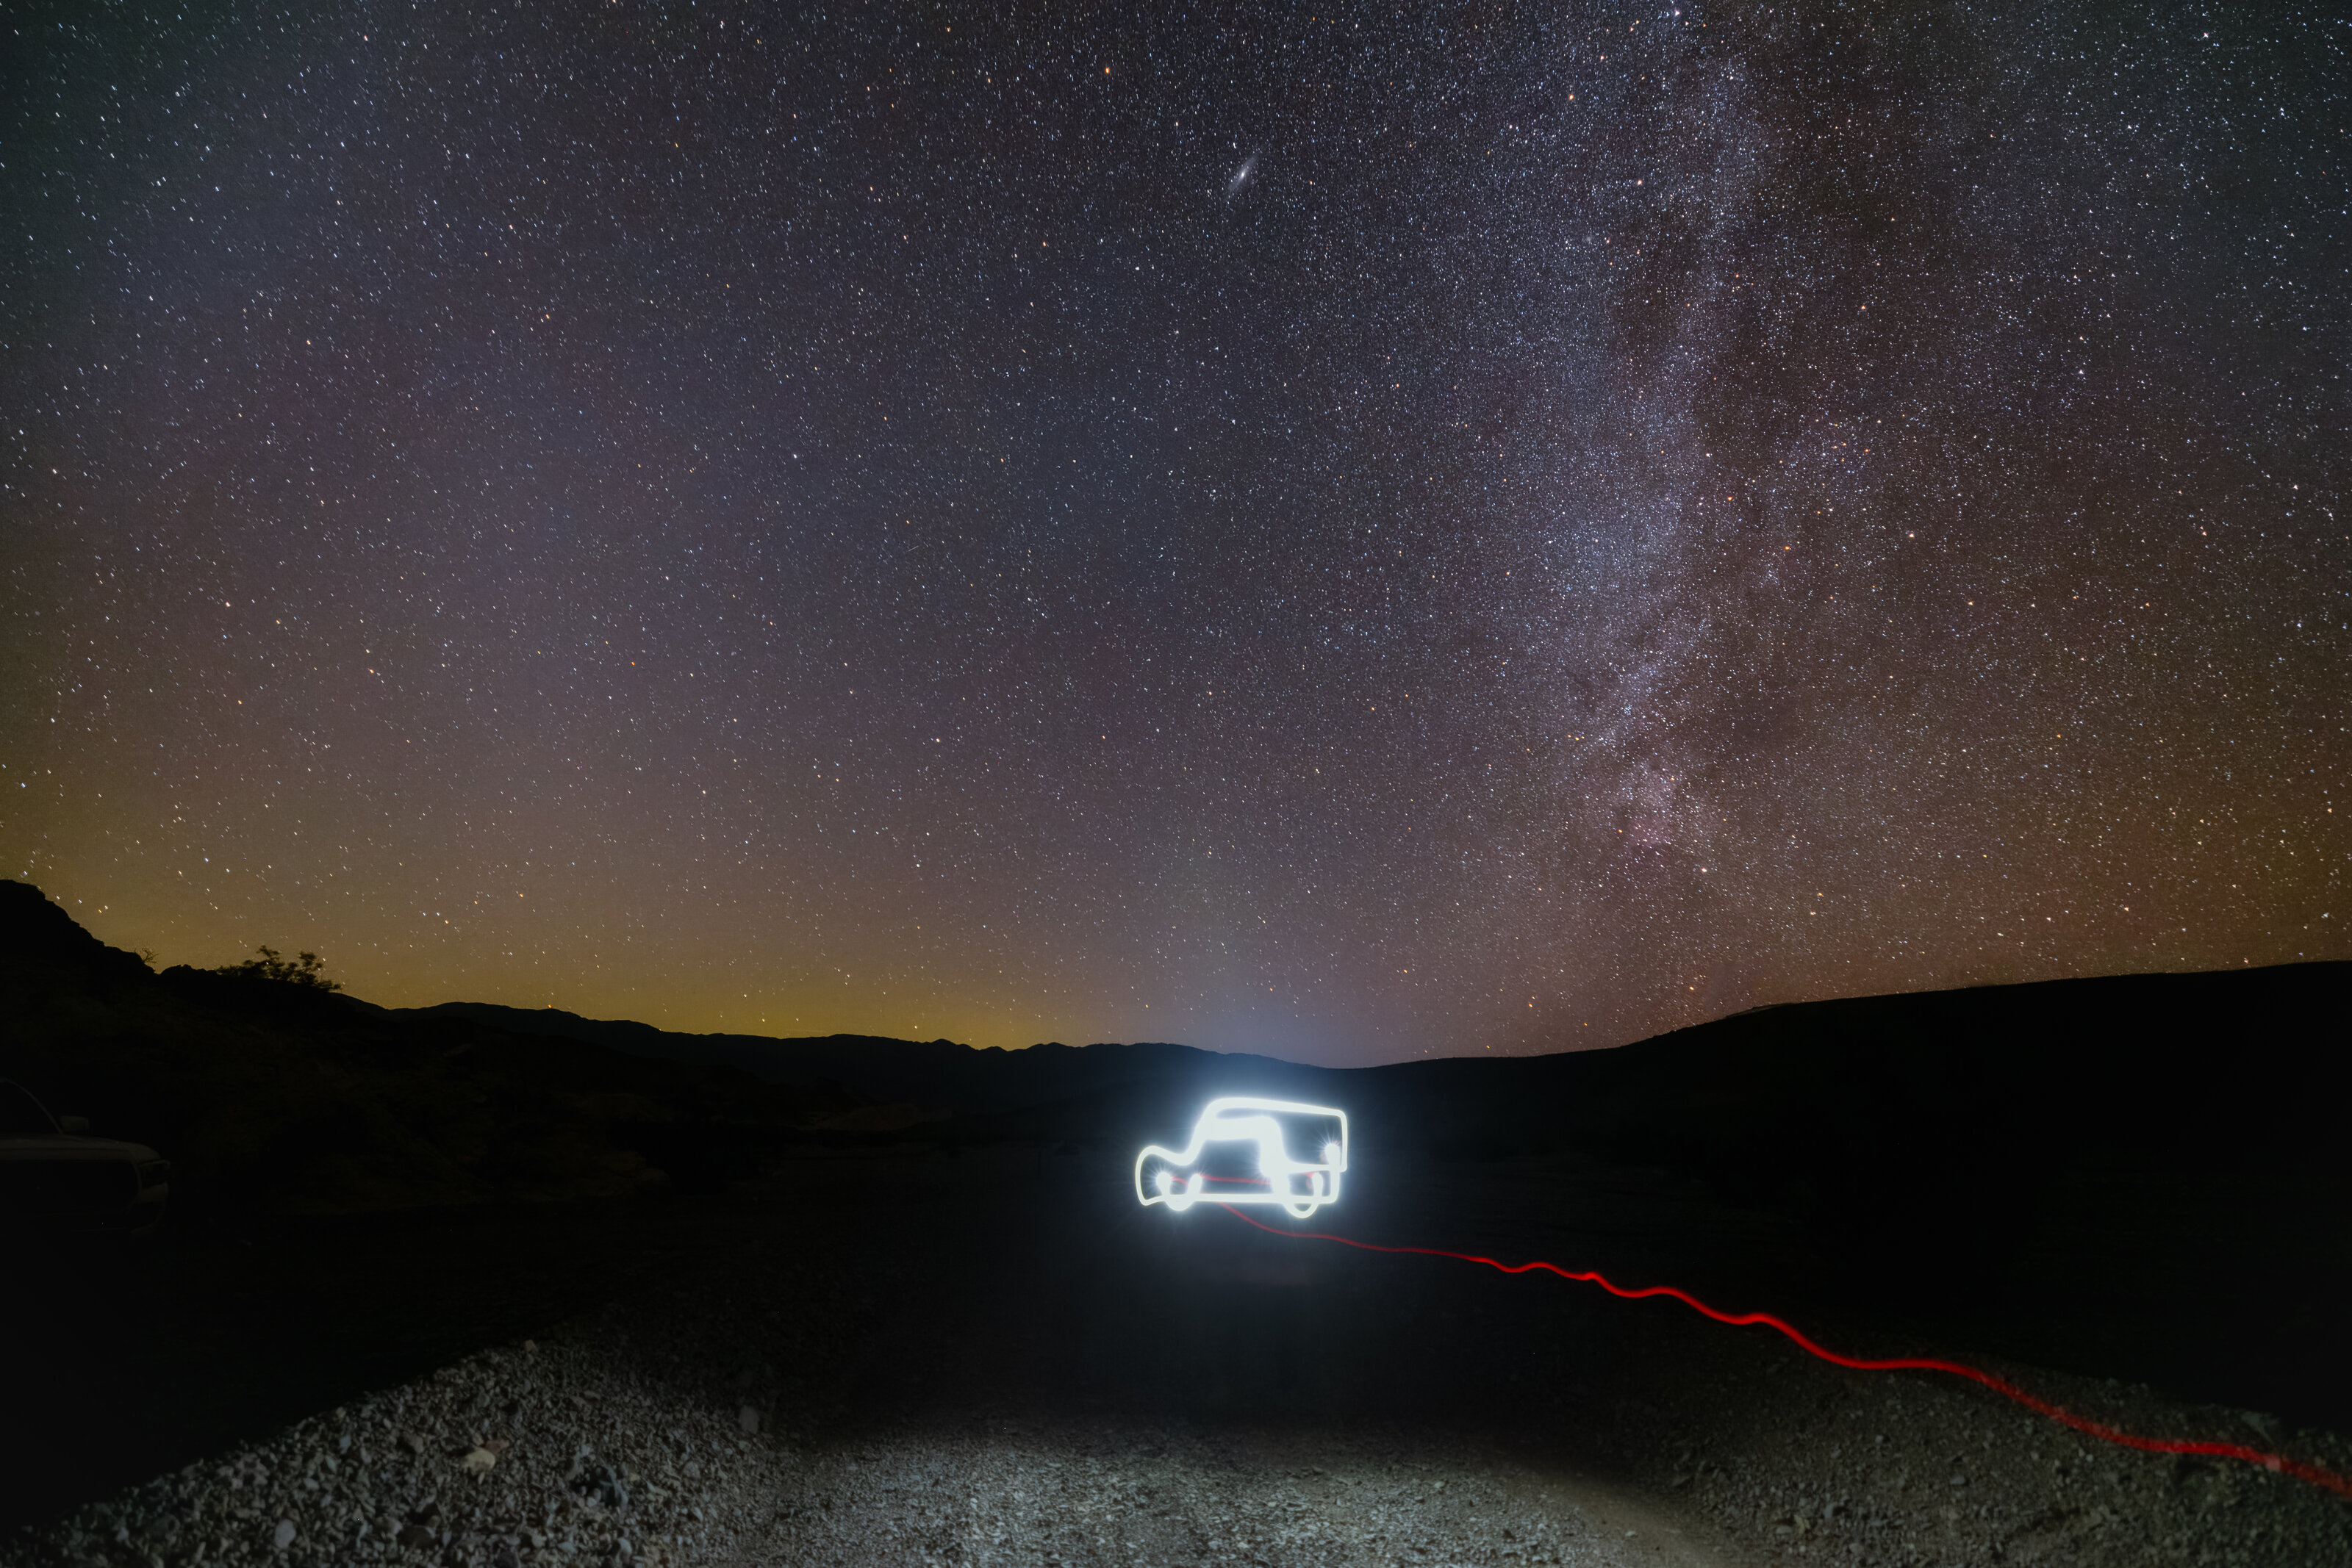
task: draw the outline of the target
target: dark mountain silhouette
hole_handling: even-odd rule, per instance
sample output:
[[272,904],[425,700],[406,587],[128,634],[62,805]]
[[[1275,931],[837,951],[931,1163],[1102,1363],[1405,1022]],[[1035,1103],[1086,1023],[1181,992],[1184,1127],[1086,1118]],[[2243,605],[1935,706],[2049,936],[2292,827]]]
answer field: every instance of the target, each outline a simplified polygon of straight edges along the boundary
[[[1817,1002],[1745,1013],[1615,1050],[1326,1069],[1160,1043],[994,1050],[856,1035],[793,1040],[664,1032],[641,1024],[475,1004],[387,1010],[337,992],[178,968],[161,975],[96,941],[31,886],[0,882],[0,1071],[107,1132],[152,1144],[176,1164],[174,1203],[323,1214],[617,1195],[720,1182],[793,1156],[894,1145],[919,1152],[1019,1140],[1048,1153],[1090,1151],[1114,1183],[1124,1150],[1181,1137],[1203,1099],[1219,1092],[1270,1092],[1347,1108],[1358,1164],[1395,1175],[1477,1169],[1490,1201],[1458,1217],[1460,1235],[1383,1238],[1534,1251],[1571,1232],[1595,1261],[1834,1328],[1955,1343],[2330,1419],[2352,1411],[2352,1362],[2332,1317],[2352,1289],[2352,1176],[2340,1155],[2344,1106],[2352,1103],[2352,964],[2325,963],[2208,974],[2133,976]],[[1652,1219],[1614,1239],[1544,1209],[1545,1183],[1571,1170],[1590,1191],[1643,1191]]]
[[2189,1146],[2209,1174],[2252,1163],[2274,1175],[2323,1171],[2352,1077],[2352,964],[2315,963],[2253,970],[2116,977],[1827,1001],[1758,1009],[1622,1048],[1522,1058],[1452,1058],[1346,1071],[1161,1043],[1038,1046],[1013,1052],[852,1035],[802,1039],[681,1034],[555,1011],[453,1003],[411,1014],[593,1044],[652,1059],[735,1067],[776,1085],[836,1082],[864,1100],[948,1106],[970,1134],[1124,1139],[1191,1113],[1187,1093],[1280,1091],[1346,1104],[1369,1146],[1471,1160],[1570,1151],[1626,1166],[1664,1166],[1702,1176],[1726,1198],[1806,1199],[1860,1177],[1874,1194],[1906,1191],[1921,1182],[1990,1198],[2015,1195],[2036,1173],[2088,1163],[2175,1167]]
[[[136,956],[104,946],[30,885],[0,881],[0,1000],[12,1009],[7,1059],[20,1077],[133,1134],[180,1145],[199,1186],[210,1163],[256,1193],[275,1186],[317,1207],[376,1207],[570,1190],[552,1148],[601,1149],[608,1186],[661,1125],[698,1128],[715,1145],[900,1135],[951,1142],[1023,1137],[1102,1144],[1170,1135],[1210,1092],[1279,1092],[1346,1105],[1367,1153],[1463,1161],[1559,1155],[1700,1176],[1723,1201],[1796,1205],[1857,1221],[1922,1203],[1999,1212],[2074,1170],[2325,1184],[2344,1104],[2352,1103],[2352,965],[2324,963],[2208,974],[2130,976],[1818,1002],[1756,1010],[1621,1048],[1525,1058],[1455,1058],[1340,1071],[1156,1042],[1003,1051],[856,1035],[794,1039],[673,1033],[634,1022],[475,1003],[385,1010],[342,993],[178,967],[156,977]],[[271,1176],[270,1162],[299,1148],[307,1177]]]
[[137,956],[102,946],[30,885],[0,881],[0,1074],[29,1085],[56,1111],[90,1117],[95,1131],[151,1143],[174,1162],[174,1211],[223,1207],[329,1214],[473,1202],[623,1195],[669,1182],[700,1183],[753,1171],[777,1142],[859,1103],[837,1088],[781,1089],[729,1067],[658,1061],[582,1043],[484,1028],[457,1019],[423,1021],[320,988],[176,967],[156,976]]
[[458,1019],[514,1032],[590,1042],[627,1053],[669,1061],[737,1067],[773,1083],[841,1082],[871,1101],[949,1104],[964,1113],[1007,1111],[1054,1102],[1147,1074],[1194,1068],[1205,1071],[1213,1063],[1264,1064],[1253,1071],[1298,1070],[1272,1059],[1228,1055],[1166,1043],[1104,1044],[1076,1048],[1054,1042],[1015,1051],[976,1049],[942,1039],[926,1042],[854,1034],[793,1038],[668,1032],[635,1022],[589,1019],[557,1009],[530,1009],[479,1003],[451,1003],[414,1011],[422,1019]]

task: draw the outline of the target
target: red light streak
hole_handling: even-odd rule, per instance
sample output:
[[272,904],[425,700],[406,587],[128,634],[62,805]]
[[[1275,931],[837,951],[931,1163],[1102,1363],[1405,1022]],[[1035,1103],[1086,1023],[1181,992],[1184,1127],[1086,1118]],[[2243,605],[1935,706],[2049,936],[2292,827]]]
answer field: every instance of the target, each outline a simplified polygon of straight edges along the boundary
[[1271,1234],[1334,1242],[1366,1251],[1437,1257],[1481,1264],[1512,1275],[1543,1270],[1570,1281],[1592,1283],[1619,1298],[1670,1297],[1718,1322],[1735,1326],[1765,1324],[1818,1359],[1844,1368],[1867,1371],[1920,1370],[1944,1373],[1972,1381],[2038,1414],[2099,1440],[2146,1452],[2224,1458],[2243,1460],[2352,1498],[2352,1479],[2297,1459],[2232,1443],[2147,1437],[2081,1416],[1996,1375],[1968,1364],[1932,1357],[1857,1358],[1826,1349],[1781,1318],[1764,1312],[1726,1313],[1672,1286],[1622,1287],[1596,1271],[1570,1270],[1541,1260],[1513,1265],[1488,1257],[1433,1248],[1378,1245],[1333,1234],[1293,1230],[1264,1223],[1222,1204],[1234,1217]]

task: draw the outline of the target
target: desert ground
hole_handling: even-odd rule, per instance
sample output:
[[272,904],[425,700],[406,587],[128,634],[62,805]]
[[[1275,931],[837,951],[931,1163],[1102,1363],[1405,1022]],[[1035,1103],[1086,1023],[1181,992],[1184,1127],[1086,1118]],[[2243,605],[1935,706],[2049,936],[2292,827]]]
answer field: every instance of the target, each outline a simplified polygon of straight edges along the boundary
[[[1215,1209],[1178,1216],[1136,1205],[1119,1151],[1044,1145],[826,1151],[718,1193],[204,1228],[130,1252],[26,1239],[40,1280],[11,1301],[18,1395],[47,1418],[10,1422],[7,1563],[1064,1563],[2313,1564],[2352,1562],[2352,1502],[2246,1464],[2136,1454],[2087,1439],[1949,1377],[1846,1372],[1807,1358],[1765,1329],[1718,1326],[1667,1301],[1620,1301],[1588,1285],[1264,1234]],[[1736,1272],[1794,1241],[1769,1213],[1732,1208],[1666,1176],[1532,1159],[1367,1167],[1318,1225],[1353,1235],[1603,1267],[1630,1281]],[[1835,1322],[1802,1325],[1863,1354],[1929,1351],[1976,1360],[2070,1407],[2137,1430],[2270,1446],[2343,1471],[2352,1441],[2251,1414]]]

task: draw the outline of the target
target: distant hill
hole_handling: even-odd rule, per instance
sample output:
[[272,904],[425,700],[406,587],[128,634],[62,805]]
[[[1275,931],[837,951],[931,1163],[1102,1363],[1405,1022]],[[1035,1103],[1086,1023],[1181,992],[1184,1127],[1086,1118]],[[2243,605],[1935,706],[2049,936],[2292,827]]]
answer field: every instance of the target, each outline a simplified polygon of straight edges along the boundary
[[339,993],[177,967],[156,976],[136,956],[101,945],[33,886],[0,880],[0,1073],[29,1086],[57,1113],[89,1116],[96,1131],[149,1143],[173,1161],[175,1212],[241,1207],[296,1212],[343,1212],[496,1200],[619,1196],[675,1183],[699,1184],[752,1171],[779,1146],[863,1104],[840,1087],[779,1088],[732,1067],[655,1061],[588,1043],[503,1030],[456,1018],[420,1021]]
[[1347,1104],[1369,1143],[1446,1157],[1494,1159],[1572,1148],[1619,1163],[1665,1166],[1704,1174],[1725,1193],[1769,1196],[1874,1165],[1885,1170],[1938,1160],[1951,1181],[2004,1182],[2058,1160],[2161,1159],[2191,1140],[2208,1163],[2252,1158],[2275,1169],[2325,1159],[2352,1080],[2352,964],[2314,963],[2260,969],[2099,977],[1786,1005],[1752,1010],[1621,1048],[1516,1058],[1457,1057],[1345,1071],[1163,1043],[1043,1045],[1014,1052],[851,1034],[796,1039],[677,1033],[561,1012],[459,1003],[394,1015],[566,1039],[664,1061],[732,1066],[776,1085],[833,1085],[866,1103],[906,1103],[950,1109],[975,1133],[1006,1127],[1061,1137],[1124,1136],[1190,1113],[1185,1093],[1276,1090]]
[[1216,1092],[1270,1092],[1345,1105],[1367,1150],[1417,1158],[1493,1160],[1548,1153],[1687,1173],[1731,1201],[1840,1205],[1860,1214],[1969,1194],[2016,1198],[2072,1168],[2258,1168],[2284,1180],[2328,1176],[2352,1082],[2352,964],[2320,963],[2206,974],[2131,976],[1819,1002],[1759,1009],[1621,1048],[1533,1057],[1440,1059],[1346,1071],[1163,1043],[1042,1045],[1013,1051],[853,1035],[795,1039],[673,1033],[638,1023],[476,1003],[387,1010],[343,995],[177,968],[161,975],[91,937],[31,885],[0,881],[0,1000],[13,1020],[0,1067],[66,1108],[172,1151],[196,1181],[326,1208],[564,1195],[751,1165],[789,1145],[905,1136],[950,1143],[1016,1137],[1105,1145],[1179,1133],[1201,1099]]
[[926,1042],[855,1034],[793,1038],[668,1032],[636,1022],[590,1019],[554,1009],[531,1009],[478,1003],[450,1003],[400,1014],[425,1020],[461,1019],[513,1032],[578,1040],[659,1060],[733,1066],[776,1084],[841,1083],[869,1101],[950,1104],[963,1113],[1015,1109],[1067,1098],[1145,1074],[1255,1063],[1262,1071],[1297,1071],[1293,1064],[1163,1043],[1108,1044],[1072,1047],[1054,1042],[1014,1051],[967,1047],[943,1039]]
[[[897,1143],[916,1153],[1017,1140],[1046,1153],[1086,1152],[1108,1181],[1141,1140],[1179,1138],[1206,1097],[1262,1092],[1346,1108],[1360,1178],[1344,1222],[1379,1229],[1381,1181],[1466,1195],[1456,1235],[1385,1239],[1532,1249],[1555,1245],[1820,1325],[1964,1345],[2340,1421],[2352,1407],[2352,1362],[2336,1318],[2352,1292],[2352,1165],[2341,1154],[2352,1086],[2352,964],[2120,977],[1807,1003],[1744,1013],[1619,1049],[1331,1070],[1154,1042],[1002,1051],[853,1035],[793,1040],[671,1033],[640,1024],[476,1004],[390,1010],[340,994],[145,964],[98,942],[33,887],[0,881],[0,1071],[105,1132],[152,1144],[175,1163],[175,1205],[320,1213],[609,1196],[730,1180],[782,1159]],[[1685,1218],[1664,1230],[1616,1228],[1600,1200],[1615,1184]]]

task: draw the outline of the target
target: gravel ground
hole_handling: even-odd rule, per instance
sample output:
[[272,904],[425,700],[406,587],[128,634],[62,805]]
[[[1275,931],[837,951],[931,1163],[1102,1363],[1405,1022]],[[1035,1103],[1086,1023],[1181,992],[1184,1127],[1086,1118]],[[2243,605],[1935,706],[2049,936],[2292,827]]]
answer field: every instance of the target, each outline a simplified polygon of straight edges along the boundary
[[743,1510],[773,1469],[775,1448],[708,1402],[615,1372],[605,1351],[587,1340],[486,1352],[422,1380],[307,1419],[272,1439],[186,1469],[88,1508],[5,1553],[9,1563],[267,1563],[298,1565],[400,1561],[482,1563],[704,1560],[730,1546],[747,1521]]
[[[1909,1568],[1967,1564],[2066,1564],[2084,1568],[2320,1568],[2352,1564],[2352,1504],[2313,1485],[2242,1462],[2145,1454],[2095,1441],[1956,1380],[1927,1375],[1853,1373],[1822,1364],[1769,1340],[1669,1320],[1628,1349],[1646,1371],[1624,1378],[1600,1445],[1626,1475],[1742,1545],[1743,1560]],[[2070,1408],[2139,1434],[2247,1443],[2352,1475],[2352,1443],[2326,1431],[2290,1432],[2261,1414],[2180,1405],[2144,1388],[1994,1363],[1995,1368]]]
[[[1465,1390],[1467,1402],[1382,1407],[1316,1395],[1334,1368],[1303,1357],[1296,1419],[1037,1369],[1082,1366],[1087,1336],[1147,1298],[1068,1294],[1051,1261],[1076,1249],[1022,1199],[1023,1166],[971,1159],[799,1176],[779,1186],[773,1223],[755,1238],[530,1341],[490,1349],[109,1499],[0,1546],[0,1568],[152,1564],[2083,1564],[2083,1568],[2352,1565],[2352,1504],[2255,1467],[2130,1454],[2077,1436],[1968,1386],[1924,1375],[1851,1374],[1808,1360],[1761,1331],[1719,1328],[1658,1302],[1616,1303],[1566,1285],[1424,1266],[1417,1326],[1338,1354],[1337,1381],[1360,1389],[1423,1343],[1433,1380]],[[2236,1412],[2174,1406],[2142,1389],[2002,1368],[2076,1408],[2138,1429],[2268,1443],[2339,1469],[2352,1468],[2352,1444]],[[1351,1254],[1291,1291],[1318,1313],[1367,1315],[1374,1297],[1401,1312],[1392,1261]],[[1097,1251],[1070,1278],[1142,1276],[1141,1267],[1103,1270]],[[1580,1366],[1571,1353],[1586,1338],[1609,1348]]]
[[1355,1432],[1181,1430],[1101,1417],[985,1414],[943,1434],[932,1425],[822,1443],[778,1426],[772,1370],[747,1368],[731,1377],[646,1375],[648,1359],[678,1368],[677,1322],[658,1324],[663,1351],[643,1354],[645,1308],[603,1312],[543,1342],[481,1353],[431,1376],[305,1420],[272,1439],[160,1478],[12,1543],[0,1563],[17,1565],[440,1563],[953,1563],[1457,1562],[1489,1563],[1704,1564],[1724,1560],[1683,1540],[1684,1528],[1622,1490],[1588,1479],[1580,1484],[1454,1437],[1389,1428]]
[[949,1437],[915,1432],[884,1437],[792,1470],[774,1522],[743,1542],[743,1561],[778,1564],[1463,1563],[1505,1564],[1706,1564],[1726,1559],[1651,1509],[1592,1480],[1569,1481],[1512,1458],[1439,1436],[1390,1429],[1351,1434],[1257,1430],[1170,1433],[1130,1423],[1035,1422]]
[[984,1415],[954,1430],[867,1431],[849,1444],[810,1443],[772,1426],[771,1385],[739,1373],[740,1397],[643,1376],[626,1312],[600,1315],[548,1342],[483,1353],[432,1376],[306,1420],[278,1436],[96,1504],[0,1553],[6,1564],[415,1563],[1149,1563],[1391,1562],[1565,1564],[1706,1564],[1726,1559],[1683,1539],[1684,1528],[1618,1488],[1568,1479],[1450,1436],[1388,1428],[1339,1435],[1297,1431],[1179,1431],[1115,1419]]

